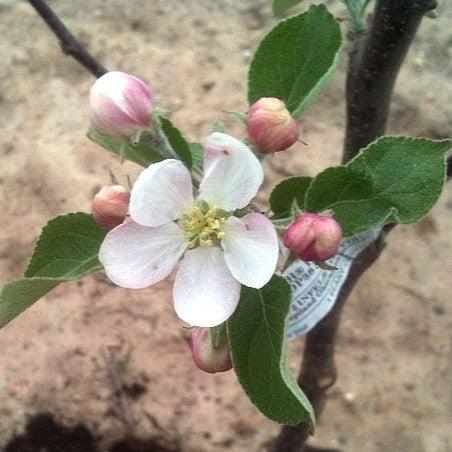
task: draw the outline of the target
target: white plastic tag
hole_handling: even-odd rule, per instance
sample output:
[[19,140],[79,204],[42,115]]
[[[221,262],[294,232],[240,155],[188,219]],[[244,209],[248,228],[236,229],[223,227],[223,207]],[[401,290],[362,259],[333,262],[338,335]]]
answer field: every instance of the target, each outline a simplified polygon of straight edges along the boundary
[[370,243],[377,239],[381,229],[379,227],[365,233],[343,240],[338,253],[334,258],[328,260],[328,264],[334,266],[338,270],[322,270],[316,264],[299,261],[295,261],[282,273],[292,288],[293,298],[288,320],[287,339],[293,339],[308,332],[321,320],[325,317],[334,305],[340,290],[346,279],[353,261]]

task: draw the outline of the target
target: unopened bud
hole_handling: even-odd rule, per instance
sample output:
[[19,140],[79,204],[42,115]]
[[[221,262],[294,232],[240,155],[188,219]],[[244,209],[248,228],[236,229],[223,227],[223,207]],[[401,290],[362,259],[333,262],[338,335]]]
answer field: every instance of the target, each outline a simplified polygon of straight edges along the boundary
[[323,261],[331,258],[337,253],[342,236],[342,230],[338,222],[334,219],[328,216],[324,216],[314,213],[304,213],[299,216],[287,229],[284,236],[284,245],[296,256],[300,259],[306,261]]
[[122,223],[125,219],[128,212],[130,197],[129,191],[124,187],[120,185],[112,185],[110,186],[104,186],[95,196],[92,205],[92,214],[95,222],[99,225],[110,229]]
[[127,138],[136,131],[140,129],[149,127],[151,118],[151,109],[154,99],[148,87],[143,81],[136,77],[122,72],[113,71],[105,74],[96,80],[92,86],[90,92],[90,118],[92,127],[98,131],[110,136]]
[[211,373],[224,372],[230,370],[232,367],[229,345],[226,338],[221,344],[214,344],[210,328],[199,327],[193,329],[188,341],[191,349],[193,359],[197,367],[206,372]]
[[266,97],[260,99],[250,107],[247,113],[247,130],[251,139],[257,147],[259,151],[266,153],[278,152],[289,148],[297,141],[300,131],[299,125],[289,112],[286,107],[285,103],[277,98]]

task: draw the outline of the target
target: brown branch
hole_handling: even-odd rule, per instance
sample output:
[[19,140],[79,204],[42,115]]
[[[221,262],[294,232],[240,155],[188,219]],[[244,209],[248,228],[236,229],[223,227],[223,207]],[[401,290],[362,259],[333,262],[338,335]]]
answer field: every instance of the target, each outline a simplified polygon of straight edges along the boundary
[[66,54],[71,56],[96,77],[99,77],[109,71],[91,55],[88,51],[75,37],[67,28],[50,7],[45,0],[29,0],[29,2],[46,23],[59,40],[62,51]]
[[[347,113],[347,123],[343,159],[345,163],[360,150],[385,132],[392,92],[399,70],[425,12],[436,7],[435,0],[377,0],[373,22],[368,35],[362,34],[356,36],[355,46],[350,55],[346,87]],[[343,307],[349,295],[361,276],[377,260],[385,246],[385,237],[393,225],[388,225],[384,229],[380,237],[360,254],[352,265],[349,275],[341,290],[332,311],[307,335],[302,364],[298,382],[313,406],[317,419],[320,415],[325,405],[328,390],[335,382],[337,373],[334,357],[336,341]],[[270,449],[275,452],[293,452],[313,450],[304,444],[309,435],[308,427],[305,423],[294,426],[284,426]]]
[[393,88],[400,68],[423,17],[426,12],[436,7],[436,0],[379,0],[376,4],[371,29],[365,41],[351,52],[346,86],[347,118],[343,162],[347,161],[359,151],[385,132]]

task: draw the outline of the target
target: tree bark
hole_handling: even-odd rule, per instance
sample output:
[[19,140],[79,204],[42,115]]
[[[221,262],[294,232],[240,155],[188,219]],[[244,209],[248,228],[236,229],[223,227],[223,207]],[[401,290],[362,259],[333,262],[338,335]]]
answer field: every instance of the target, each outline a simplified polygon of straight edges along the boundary
[[[377,0],[369,32],[355,36],[355,45],[350,53],[349,66],[346,84],[346,107],[347,121],[343,157],[343,164],[354,157],[359,151],[385,132],[393,88],[400,68],[424,14],[437,6],[435,0]],[[313,406],[317,419],[320,415],[327,399],[327,390],[335,383],[337,374],[334,356],[337,336],[343,308],[349,295],[361,276],[378,258],[384,248],[386,235],[391,229],[393,225],[387,225],[378,239],[362,252],[353,263],[349,275],[340,292],[333,308],[316,326],[307,336],[298,382]],[[302,423],[296,426],[284,426],[269,449],[274,452],[287,452],[314,451],[304,443],[310,437],[307,425]]]
[[356,48],[351,52],[346,87],[346,115],[347,119],[343,159],[345,163],[359,151],[385,132],[391,98],[394,86],[399,70],[424,15],[428,11],[436,7],[436,0],[379,0],[376,4],[371,29],[361,48]]

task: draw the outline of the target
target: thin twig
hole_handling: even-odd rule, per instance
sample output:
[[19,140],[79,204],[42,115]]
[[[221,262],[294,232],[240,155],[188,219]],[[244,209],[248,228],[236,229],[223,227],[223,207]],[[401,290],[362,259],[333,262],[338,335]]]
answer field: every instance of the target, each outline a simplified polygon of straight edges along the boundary
[[55,13],[50,7],[45,0],[29,0],[29,2],[46,23],[59,40],[62,51],[66,54],[71,56],[83,66],[92,74],[96,77],[99,77],[108,72],[106,68],[91,55],[88,51],[75,37],[67,28]]
[[[385,132],[386,125],[393,88],[398,72],[425,12],[436,7],[436,2],[432,0],[377,0],[373,23],[369,34],[362,33],[355,35],[356,41],[350,56],[346,89],[347,109],[347,125],[343,158],[343,162],[347,161],[363,148]],[[334,357],[336,341],[343,307],[351,291],[362,275],[379,257],[385,245],[385,237],[393,225],[387,225],[378,239],[362,252],[352,265],[349,275],[340,292],[334,307],[326,317],[307,335],[302,366],[298,382],[312,403],[317,418],[320,416],[326,401],[327,391],[335,382],[337,373]],[[285,426],[271,446],[273,452],[296,452],[309,450],[305,443],[309,435],[308,425],[300,424],[296,426]]]

